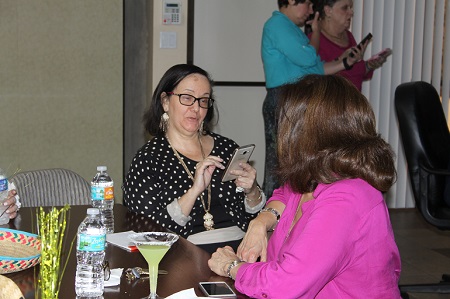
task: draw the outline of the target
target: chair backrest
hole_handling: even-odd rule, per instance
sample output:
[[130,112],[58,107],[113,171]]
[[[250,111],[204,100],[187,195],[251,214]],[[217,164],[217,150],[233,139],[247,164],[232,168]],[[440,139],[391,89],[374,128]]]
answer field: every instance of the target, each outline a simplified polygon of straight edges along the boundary
[[51,169],[37,170],[22,172],[16,174],[9,179],[14,183],[17,189],[23,207],[56,206],[62,206],[66,204],[75,205],[86,205],[90,203],[90,184],[82,177],[78,174],[70,170],[59,168]]
[[[401,137],[407,163],[408,171],[417,207],[421,210],[420,195],[420,169],[424,167],[431,169],[435,169],[446,170],[449,164],[450,156],[450,135],[448,126],[439,96],[436,90],[431,84],[421,81],[400,84],[396,89],[395,94],[395,105]],[[435,175],[430,177],[427,189],[428,207],[432,214],[443,207],[448,208],[444,200],[445,176],[437,176]]]

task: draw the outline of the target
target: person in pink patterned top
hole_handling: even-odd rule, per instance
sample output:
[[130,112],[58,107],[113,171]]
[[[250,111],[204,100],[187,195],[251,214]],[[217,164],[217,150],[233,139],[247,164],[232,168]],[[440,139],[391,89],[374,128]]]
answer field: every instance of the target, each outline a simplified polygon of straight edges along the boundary
[[[357,43],[353,35],[349,30],[353,15],[353,0],[312,0],[314,6],[314,10],[319,12],[320,38],[320,43],[318,53],[322,60],[326,62],[337,60],[347,49],[357,47]],[[372,79],[373,71],[383,65],[386,60],[387,56],[383,55],[375,55],[366,61],[362,59],[369,41],[362,46],[362,51],[357,55],[361,56],[358,62],[353,65],[350,69],[340,71],[339,74],[347,78],[361,91],[363,81]],[[311,33],[307,36],[311,38]]]
[[[376,131],[375,116],[368,101],[351,82],[339,75],[307,75],[297,83],[284,86],[281,91],[278,114],[278,172],[283,187],[276,189],[266,206],[250,224],[247,232],[236,254],[230,246],[217,249],[208,262],[209,267],[217,274],[235,279],[236,289],[252,298],[315,298],[319,299],[340,298],[401,298],[398,286],[401,269],[401,262],[383,193],[389,190],[396,178],[392,149]],[[267,231],[273,229],[270,239]]]

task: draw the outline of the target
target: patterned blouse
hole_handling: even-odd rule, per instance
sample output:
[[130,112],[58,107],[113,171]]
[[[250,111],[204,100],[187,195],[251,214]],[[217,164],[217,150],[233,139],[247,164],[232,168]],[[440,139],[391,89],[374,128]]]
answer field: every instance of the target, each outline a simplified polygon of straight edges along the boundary
[[[166,138],[162,136],[157,136],[150,140],[138,151],[133,160],[123,186],[124,196],[124,203],[129,210],[150,217],[164,227],[185,237],[205,230],[203,216],[205,212],[200,197],[197,198],[190,214],[191,219],[185,226],[181,226],[172,219],[167,209],[168,205],[182,196],[190,189],[193,183],[175,155]],[[222,184],[221,180],[223,169],[216,169],[213,174],[211,182],[211,203],[210,212],[214,218],[214,228],[221,228],[237,226],[246,232],[250,220],[257,215],[245,212],[244,197],[244,192],[236,192],[236,186],[233,180]],[[214,145],[210,155],[219,156],[224,160],[223,165],[227,164],[234,151],[238,146],[233,140],[211,132],[207,133],[214,138]],[[190,171],[195,177],[195,168],[198,161],[194,161],[179,153]],[[202,194],[206,205],[208,201],[207,188]]]

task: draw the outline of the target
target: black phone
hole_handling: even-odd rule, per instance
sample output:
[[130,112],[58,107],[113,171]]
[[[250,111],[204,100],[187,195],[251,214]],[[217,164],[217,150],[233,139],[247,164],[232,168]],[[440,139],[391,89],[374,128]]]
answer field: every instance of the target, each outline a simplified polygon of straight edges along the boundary
[[[368,41],[372,39],[373,35],[369,32],[357,46],[358,49],[361,49],[364,44]],[[351,56],[349,57],[354,57],[354,53],[353,52],[349,54]]]
[[368,41],[372,39],[373,35],[369,32],[358,45],[359,46],[357,46],[360,50],[362,46],[363,45]]
[[219,282],[200,282],[199,284],[200,288],[205,295],[209,297],[228,298],[236,298],[236,295],[229,285],[225,282]]
[[236,148],[232,156],[232,157],[226,167],[224,172],[222,176],[222,182],[224,182],[236,179],[237,176],[234,175],[230,173],[231,170],[242,169],[239,165],[239,163],[243,162],[247,163],[256,145],[252,144],[248,144],[250,145],[243,146]]

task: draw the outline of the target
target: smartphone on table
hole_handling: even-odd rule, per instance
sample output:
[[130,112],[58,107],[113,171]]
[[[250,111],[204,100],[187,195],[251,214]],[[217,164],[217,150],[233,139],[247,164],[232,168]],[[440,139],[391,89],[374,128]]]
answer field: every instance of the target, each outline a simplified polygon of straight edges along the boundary
[[255,146],[254,144],[248,144],[250,145],[243,146],[236,148],[231,158],[224,171],[222,178],[222,182],[233,180],[237,178],[238,177],[230,173],[231,170],[242,170],[242,168],[238,165],[242,162],[247,163],[254,150]]
[[236,298],[236,295],[229,285],[225,282],[219,282],[200,282],[199,284],[200,288],[205,295],[209,297],[224,298]]

